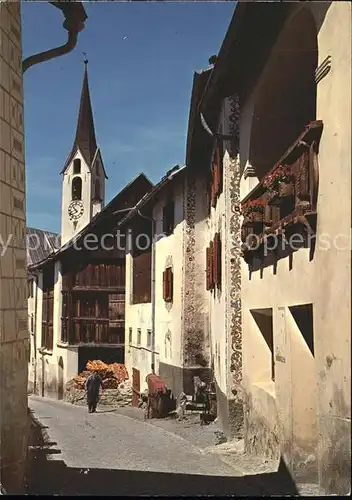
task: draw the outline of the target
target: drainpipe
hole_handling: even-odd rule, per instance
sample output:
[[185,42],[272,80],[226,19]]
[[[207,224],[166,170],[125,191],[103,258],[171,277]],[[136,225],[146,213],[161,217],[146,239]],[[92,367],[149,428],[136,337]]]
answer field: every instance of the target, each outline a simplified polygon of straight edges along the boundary
[[155,319],[156,315],[155,313],[156,309],[155,292],[155,247],[154,237],[155,233],[156,222],[154,218],[143,215],[138,209],[137,211],[138,215],[143,218],[150,221],[152,225],[152,239],[151,243],[152,245],[151,268],[151,293],[152,313],[152,317],[151,321],[152,325],[152,358],[151,365],[152,371],[154,374],[155,368]]
[[68,39],[66,44],[31,56],[22,61],[22,66],[23,73],[32,66],[66,54],[73,50],[77,43],[78,37],[78,33],[84,29],[84,22],[87,18],[84,8],[81,2],[66,1],[68,2],[48,2],[62,11],[65,17],[63,28],[68,31]]

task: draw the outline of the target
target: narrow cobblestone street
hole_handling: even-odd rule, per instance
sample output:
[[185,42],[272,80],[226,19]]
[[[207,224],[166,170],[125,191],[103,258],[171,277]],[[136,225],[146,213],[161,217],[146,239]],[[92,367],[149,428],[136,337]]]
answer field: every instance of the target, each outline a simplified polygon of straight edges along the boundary
[[[175,425],[175,433],[171,431],[173,423],[169,421],[165,430],[166,421],[150,423],[139,419],[131,408],[133,417],[127,415],[128,411],[124,410],[125,414],[100,406],[95,414],[88,414],[86,408],[62,402],[30,396],[29,404],[34,420],[41,425],[33,427],[30,454],[30,482],[28,489],[30,494],[74,494],[141,495],[156,494],[173,495],[230,494],[240,496],[278,494],[298,494],[288,473],[282,467],[275,473],[244,476],[241,468],[222,459],[221,454],[212,453],[209,446],[213,438],[208,431],[204,430],[203,441],[198,446],[181,436]],[[203,432],[194,426],[200,437]]]

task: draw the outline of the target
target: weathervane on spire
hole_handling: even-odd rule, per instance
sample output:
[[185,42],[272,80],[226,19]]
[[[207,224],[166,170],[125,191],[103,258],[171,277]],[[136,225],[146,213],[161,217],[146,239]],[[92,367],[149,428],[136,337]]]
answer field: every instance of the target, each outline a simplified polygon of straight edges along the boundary
[[87,57],[87,53],[83,52],[82,53],[84,56],[84,61],[83,61],[86,67],[87,67],[88,61]]

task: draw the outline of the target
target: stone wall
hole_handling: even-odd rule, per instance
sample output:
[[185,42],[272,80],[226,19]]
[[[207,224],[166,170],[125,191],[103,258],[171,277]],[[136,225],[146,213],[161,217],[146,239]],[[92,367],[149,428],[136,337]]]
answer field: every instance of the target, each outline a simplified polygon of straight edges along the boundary
[[28,334],[26,258],[25,243],[25,177],[24,154],[23,109],[23,87],[21,41],[20,2],[0,2],[0,239],[0,392],[1,482],[8,493],[20,493],[24,491],[26,463],[27,437],[27,382],[29,349]]
[[[104,405],[115,407],[119,407],[130,406],[132,403],[132,387],[130,381],[126,381],[123,383],[121,383],[118,389],[106,389],[102,391],[100,395],[99,404]],[[80,405],[86,405],[85,391],[81,389],[76,388],[73,382],[69,382],[66,387],[65,400],[73,404]]]

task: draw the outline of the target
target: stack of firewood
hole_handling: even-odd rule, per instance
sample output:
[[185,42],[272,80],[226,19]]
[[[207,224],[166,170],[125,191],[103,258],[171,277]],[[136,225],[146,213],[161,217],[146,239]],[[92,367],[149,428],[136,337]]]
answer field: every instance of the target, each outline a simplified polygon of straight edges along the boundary
[[126,368],[123,364],[115,363],[111,364],[107,364],[99,360],[94,360],[92,361],[88,361],[86,365],[86,370],[79,374],[73,379],[76,387],[80,389],[84,389],[85,383],[88,376],[94,371],[98,373],[102,379],[103,389],[117,389],[120,383],[129,379],[128,374]]
[[120,381],[128,380],[129,378],[127,370],[124,364],[114,363],[110,365],[114,373],[115,378]]

